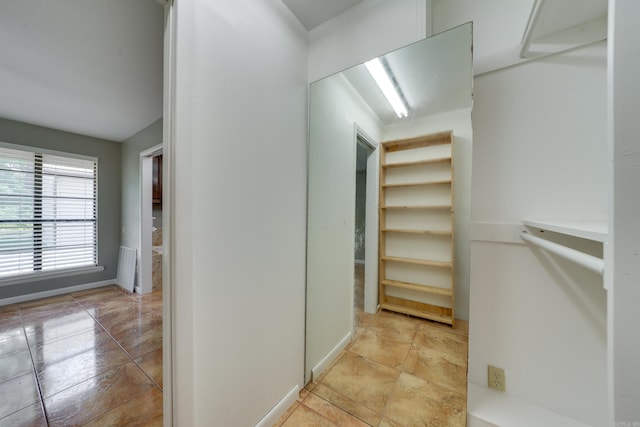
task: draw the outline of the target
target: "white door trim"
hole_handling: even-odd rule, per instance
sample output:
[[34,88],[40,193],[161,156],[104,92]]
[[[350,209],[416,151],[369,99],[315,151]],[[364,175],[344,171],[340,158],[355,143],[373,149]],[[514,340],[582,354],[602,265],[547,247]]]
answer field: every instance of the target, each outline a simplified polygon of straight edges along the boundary
[[148,149],[140,153],[140,237],[139,246],[140,250],[139,261],[138,281],[135,289],[136,293],[145,294],[152,292],[152,230],[153,226],[152,213],[152,158],[163,153],[163,145],[159,144]]
[[379,144],[363,129],[356,123],[354,127],[356,151],[357,149],[358,137],[366,143],[370,150],[367,157],[366,187],[365,228],[365,259],[364,308],[365,312],[373,314],[377,313],[378,301],[378,199],[379,152],[378,148]]

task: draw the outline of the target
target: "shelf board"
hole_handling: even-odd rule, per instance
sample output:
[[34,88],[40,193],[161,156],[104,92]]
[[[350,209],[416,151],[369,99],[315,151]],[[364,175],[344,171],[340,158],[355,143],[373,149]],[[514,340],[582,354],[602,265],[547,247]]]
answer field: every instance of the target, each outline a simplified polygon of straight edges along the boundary
[[381,209],[427,209],[425,210],[434,209],[451,209],[451,205],[427,205],[405,206],[390,206],[386,205],[384,206],[380,206]]
[[387,141],[381,144],[387,152],[406,150],[423,147],[427,147],[437,145],[451,144],[453,139],[453,131],[443,131],[436,133],[412,138],[397,140]]
[[450,262],[438,261],[421,259],[407,258],[386,256],[382,256],[381,259],[384,261],[390,261],[402,263],[421,265],[452,269],[452,263]]
[[411,308],[400,305],[387,303],[381,304],[381,308],[410,315],[448,324],[453,326],[453,320],[452,316],[449,316],[431,312]]
[[391,280],[385,280],[387,279],[381,281],[381,284],[398,288],[408,289],[412,290],[431,294],[442,295],[451,297],[453,293],[452,289],[442,288],[433,286],[423,285]]
[[445,184],[451,184],[452,181],[449,179],[447,180],[439,180],[420,182],[409,183],[389,184],[383,184],[382,187],[385,188],[409,187],[425,186]]
[[420,160],[407,162],[403,162],[383,164],[382,167],[384,169],[397,168],[404,167],[419,166],[440,163],[447,163],[451,162],[451,156],[445,156],[447,157],[442,157],[430,159]]
[[405,233],[410,234],[417,234],[432,235],[445,236],[449,236],[453,233],[451,231],[439,230],[424,230],[402,229],[392,229],[387,228],[380,230],[383,232]]
[[608,228],[606,222],[572,221],[538,220],[526,220],[522,222],[526,226],[554,232],[590,240],[601,242],[607,241],[608,235]]

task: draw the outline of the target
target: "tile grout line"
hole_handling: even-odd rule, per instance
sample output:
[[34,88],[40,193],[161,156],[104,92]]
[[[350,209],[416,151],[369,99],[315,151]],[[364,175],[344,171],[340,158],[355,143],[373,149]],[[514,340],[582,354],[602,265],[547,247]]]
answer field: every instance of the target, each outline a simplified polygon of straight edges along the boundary
[[416,322],[416,328],[408,350],[403,361],[397,378],[393,388],[388,396],[385,400],[385,403],[382,411],[380,420],[378,426],[382,423],[382,421],[385,417],[390,399],[398,387],[398,384],[400,380],[400,376],[404,373],[406,362],[412,349],[413,349],[415,340],[420,329],[420,324]]
[[[132,356],[121,344],[106,328],[103,324],[98,321],[98,319],[91,314],[82,303],[82,302],[76,299],[72,294],[71,296],[94,321],[98,325],[102,328],[102,329],[118,346],[127,356],[134,365],[150,380],[152,384],[162,392],[163,390],[151,377],[135,360]],[[140,356],[143,357],[144,355]]]
[[49,419],[49,415],[46,408],[42,391],[39,378],[36,369],[32,351],[29,342],[24,324],[24,321],[22,313],[22,308],[18,303],[18,311],[22,328],[23,333],[25,340],[30,356],[32,371],[35,378],[38,394],[40,407],[45,417],[46,426],[50,426]]

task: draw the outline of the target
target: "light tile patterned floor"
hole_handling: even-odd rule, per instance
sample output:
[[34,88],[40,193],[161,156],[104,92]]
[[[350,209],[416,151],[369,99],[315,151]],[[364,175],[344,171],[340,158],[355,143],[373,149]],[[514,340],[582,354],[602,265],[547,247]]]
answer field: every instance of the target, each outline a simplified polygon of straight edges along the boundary
[[313,426],[379,426],[383,427],[436,426],[463,427],[466,421],[466,393],[468,334],[468,322],[457,320],[455,329],[441,324],[385,311],[372,315],[363,312],[356,300],[356,337],[321,377],[306,386],[297,401],[275,425],[286,427]]
[[0,427],[6,426],[135,425],[162,426],[162,292],[158,291],[144,296],[129,294],[115,285],[28,302],[0,307]]

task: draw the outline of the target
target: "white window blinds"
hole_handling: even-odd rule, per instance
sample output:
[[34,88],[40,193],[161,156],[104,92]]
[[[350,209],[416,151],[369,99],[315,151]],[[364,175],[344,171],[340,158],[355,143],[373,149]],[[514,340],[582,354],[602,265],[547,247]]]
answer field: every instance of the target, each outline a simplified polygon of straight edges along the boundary
[[50,271],[95,266],[97,262],[96,236],[97,232],[97,202],[96,193],[97,161],[39,152],[25,151],[0,147],[0,278],[42,271]]

